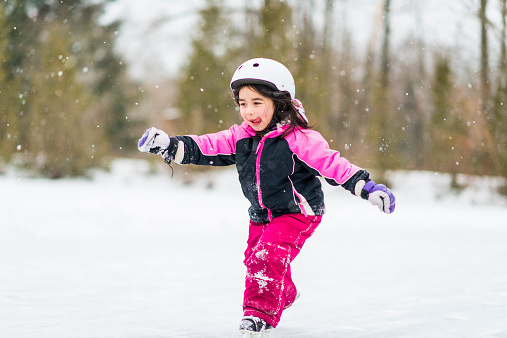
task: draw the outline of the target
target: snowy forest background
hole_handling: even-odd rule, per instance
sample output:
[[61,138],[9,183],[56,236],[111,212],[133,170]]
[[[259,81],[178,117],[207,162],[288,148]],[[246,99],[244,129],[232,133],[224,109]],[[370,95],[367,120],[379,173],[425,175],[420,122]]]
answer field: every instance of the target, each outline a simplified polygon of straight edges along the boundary
[[233,72],[240,63],[252,57],[274,58],[287,65],[296,79],[297,96],[305,106],[310,119],[336,150],[362,167],[376,169],[378,177],[388,170],[426,170],[451,173],[455,178],[458,173],[507,177],[507,59],[506,36],[507,0],[471,0],[442,3],[431,1],[359,1],[333,0],[289,1],[267,0],[237,2],[214,0],[185,2],[169,1],[147,1],[138,12],[125,10],[127,1],[61,1],[10,0],[0,2],[0,171],[10,164],[49,178],[84,175],[90,168],[107,167],[113,158],[137,156],[136,141],[145,129],[152,125],[165,129],[170,135],[206,133],[224,129],[239,121],[228,87]]

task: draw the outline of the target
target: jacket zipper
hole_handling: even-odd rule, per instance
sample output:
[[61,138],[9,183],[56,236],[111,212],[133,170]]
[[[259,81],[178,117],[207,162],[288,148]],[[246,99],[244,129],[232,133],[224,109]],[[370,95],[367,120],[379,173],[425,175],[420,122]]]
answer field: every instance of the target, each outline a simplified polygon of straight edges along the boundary
[[270,222],[272,219],[271,210],[265,207],[262,200],[261,186],[260,183],[260,161],[265,139],[266,138],[262,137],[257,147],[256,152],[257,157],[256,158],[256,184],[258,196],[258,200],[261,207],[262,208],[267,209],[268,213],[268,218]]

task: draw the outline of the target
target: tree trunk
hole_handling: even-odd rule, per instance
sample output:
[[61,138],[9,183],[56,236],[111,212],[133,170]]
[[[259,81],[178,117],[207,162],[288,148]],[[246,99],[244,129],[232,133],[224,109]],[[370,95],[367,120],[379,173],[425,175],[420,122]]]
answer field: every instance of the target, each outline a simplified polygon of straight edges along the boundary
[[[387,86],[389,81],[389,69],[390,65],[389,64],[390,60],[389,55],[390,26],[389,16],[390,14],[390,0],[385,0],[384,5],[384,33],[381,58],[382,56],[381,71],[381,86]],[[481,1],[487,1],[483,0]]]
[[481,3],[479,11],[479,15],[481,30],[481,92],[482,105],[483,111],[487,111],[489,102],[490,94],[489,68],[488,47],[488,20],[486,14],[486,9],[488,0],[481,0]]

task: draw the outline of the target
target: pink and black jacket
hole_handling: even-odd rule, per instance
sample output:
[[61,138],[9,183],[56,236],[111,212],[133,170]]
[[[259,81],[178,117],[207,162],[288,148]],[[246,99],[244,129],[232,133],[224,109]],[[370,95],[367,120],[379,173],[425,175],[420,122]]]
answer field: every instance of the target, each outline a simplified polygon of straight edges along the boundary
[[241,125],[234,125],[229,129],[212,134],[180,136],[172,137],[167,154],[169,158],[180,164],[188,164],[222,166],[236,165],[241,186],[244,194],[251,204],[249,211],[250,218],[253,222],[266,223],[275,217],[290,213],[301,213],[307,215],[321,215],[325,212],[324,197],[318,176],[323,176],[331,185],[339,185],[359,196],[360,192],[355,191],[357,181],[368,181],[369,173],[352,164],[336,151],[330,149],[328,144],[320,134],[313,130],[295,130],[283,138],[279,137],[288,126],[280,126],[263,136],[256,136],[255,132],[246,122]]

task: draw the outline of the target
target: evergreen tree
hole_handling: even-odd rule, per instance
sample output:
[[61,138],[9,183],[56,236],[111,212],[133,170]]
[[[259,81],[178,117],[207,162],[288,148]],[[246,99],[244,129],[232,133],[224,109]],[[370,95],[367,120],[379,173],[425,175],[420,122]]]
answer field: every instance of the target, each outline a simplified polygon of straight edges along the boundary
[[206,133],[215,132],[224,127],[228,128],[231,124],[239,121],[239,115],[235,110],[229,88],[230,78],[236,64],[229,58],[227,53],[231,48],[227,42],[232,33],[224,14],[221,1],[207,0],[207,6],[200,13],[199,31],[192,42],[192,51],[186,64],[183,69],[177,85],[179,91],[176,105],[180,113],[180,127],[182,133]]
[[502,193],[507,195],[507,147],[504,145],[507,145],[507,40],[507,0],[499,0],[500,4],[501,19],[500,42],[500,55],[498,69],[496,92],[493,99],[492,112],[489,122],[489,128],[494,139],[495,145],[495,150],[499,174],[504,177],[505,181]]
[[454,92],[455,84],[453,78],[451,66],[449,58],[445,55],[441,56],[436,56],[435,68],[435,72],[431,89],[431,93],[433,101],[433,110],[430,121],[430,143],[429,152],[431,167],[436,170],[452,173],[453,180],[451,184],[453,188],[457,188],[456,181],[456,175],[459,171],[459,165],[464,152],[463,147],[466,143],[466,130],[459,116],[456,112],[456,96]]
[[127,135],[126,110],[128,103],[124,93],[128,88],[124,75],[124,67],[113,52],[114,31],[118,25],[103,26],[98,23],[104,4],[93,5],[86,1],[77,0],[61,2],[12,0],[5,8],[7,37],[7,53],[3,68],[8,70],[4,83],[21,99],[17,106],[12,106],[16,111],[16,121],[18,128],[14,137],[23,152],[25,163],[49,177],[58,177],[83,174],[86,169],[100,164],[104,156],[123,146]]
[[0,164],[9,162],[13,154],[18,151],[17,146],[19,143],[18,134],[19,136],[19,130],[17,113],[23,99],[15,96],[20,87],[20,83],[19,79],[13,77],[9,69],[6,64],[9,59],[11,53],[9,49],[8,38],[9,33],[14,29],[8,25],[7,21],[6,4],[0,1],[0,113]]
[[274,59],[286,65],[292,64],[293,58],[293,41],[291,37],[293,31],[292,22],[292,9],[287,2],[276,0],[264,0],[263,5],[260,9],[259,14],[259,31],[249,43],[253,43],[253,52],[256,57],[262,57]]
[[368,110],[369,118],[367,122],[369,129],[369,141],[373,149],[374,167],[379,170],[378,175],[382,181],[385,179],[384,175],[386,170],[397,168],[399,160],[397,156],[397,151],[399,146],[400,132],[398,128],[398,122],[399,116],[395,115],[393,111],[392,87],[391,78],[391,54],[390,52],[391,28],[390,14],[391,16],[390,0],[384,0],[383,5],[384,20],[383,27],[383,36],[380,57],[380,69],[377,74],[377,78],[372,77],[374,83],[369,88],[373,88],[372,93],[372,100]]

